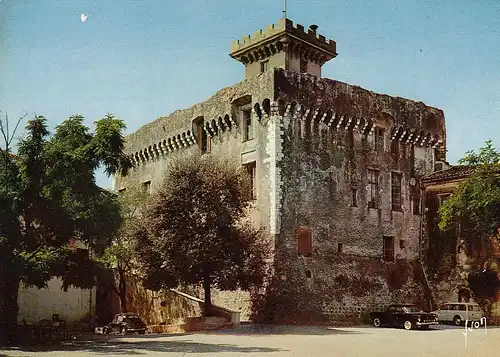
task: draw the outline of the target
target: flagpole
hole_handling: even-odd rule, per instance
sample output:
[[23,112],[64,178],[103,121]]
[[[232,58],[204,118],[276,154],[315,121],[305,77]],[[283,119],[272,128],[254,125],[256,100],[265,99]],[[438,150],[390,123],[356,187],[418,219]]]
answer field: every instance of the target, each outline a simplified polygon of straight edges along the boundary
[[286,18],[287,16],[286,11],[287,13],[287,0],[284,0],[284,6],[283,13],[283,17]]

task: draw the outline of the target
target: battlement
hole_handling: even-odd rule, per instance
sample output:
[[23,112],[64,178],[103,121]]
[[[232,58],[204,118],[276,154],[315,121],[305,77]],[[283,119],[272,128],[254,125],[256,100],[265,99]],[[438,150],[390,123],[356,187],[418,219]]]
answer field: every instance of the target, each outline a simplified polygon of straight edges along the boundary
[[266,26],[264,30],[260,29],[252,35],[248,35],[239,40],[232,41],[231,46],[231,54],[232,56],[242,52],[261,43],[282,37],[289,36],[303,41],[318,47],[334,57],[336,56],[336,42],[330,39],[326,39],[325,36],[317,34],[316,31],[310,28],[306,31],[303,25],[293,23],[290,19],[283,18],[276,24],[271,24]]

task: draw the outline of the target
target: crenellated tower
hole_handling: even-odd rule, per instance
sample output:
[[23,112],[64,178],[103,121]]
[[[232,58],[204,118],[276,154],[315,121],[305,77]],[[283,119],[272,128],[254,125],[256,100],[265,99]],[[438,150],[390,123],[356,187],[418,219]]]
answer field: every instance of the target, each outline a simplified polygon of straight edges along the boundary
[[245,77],[249,78],[274,68],[280,68],[299,73],[308,73],[321,78],[321,68],[323,64],[337,56],[335,40],[328,40],[323,36],[316,33],[318,25],[311,25],[307,31],[299,24],[295,25],[290,19],[282,18],[278,24],[272,24],[255,32],[252,36],[248,35],[241,40],[232,41],[230,56],[245,65]]

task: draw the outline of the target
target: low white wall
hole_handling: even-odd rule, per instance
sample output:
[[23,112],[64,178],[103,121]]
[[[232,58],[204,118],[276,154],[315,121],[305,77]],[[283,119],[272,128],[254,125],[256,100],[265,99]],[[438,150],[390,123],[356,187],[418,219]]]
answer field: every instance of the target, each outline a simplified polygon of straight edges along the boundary
[[70,322],[75,322],[88,317],[90,310],[90,296],[92,293],[92,315],[95,315],[95,289],[91,290],[86,290],[70,288],[65,293],[61,288],[62,284],[60,279],[54,278],[47,283],[48,287],[43,289],[38,289],[34,287],[25,288],[21,287],[19,291],[18,303],[19,307],[18,322],[22,324],[23,318],[28,324],[36,322],[42,319],[51,319],[53,314],[59,314],[60,319]]

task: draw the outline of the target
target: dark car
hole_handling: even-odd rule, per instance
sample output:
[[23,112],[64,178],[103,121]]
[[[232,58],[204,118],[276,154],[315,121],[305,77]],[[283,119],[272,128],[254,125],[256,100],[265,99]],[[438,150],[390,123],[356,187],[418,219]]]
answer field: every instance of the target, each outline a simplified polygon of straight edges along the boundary
[[433,314],[424,312],[414,305],[406,304],[399,305],[390,305],[385,312],[374,312],[370,313],[370,320],[375,327],[388,326],[394,326],[403,327],[407,330],[418,328],[427,329],[429,326],[438,324],[437,316]]
[[146,334],[147,326],[141,318],[137,314],[133,313],[120,313],[115,315],[113,319],[104,329],[104,333],[109,334],[113,333],[116,334],[122,334],[133,333]]

